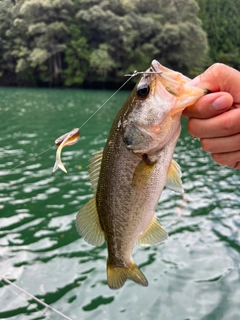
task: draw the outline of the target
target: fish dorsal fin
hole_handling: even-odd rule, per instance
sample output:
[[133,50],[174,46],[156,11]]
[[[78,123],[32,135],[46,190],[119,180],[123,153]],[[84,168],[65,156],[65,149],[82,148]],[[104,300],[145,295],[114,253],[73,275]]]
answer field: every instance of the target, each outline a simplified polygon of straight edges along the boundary
[[96,196],[94,195],[80,210],[77,215],[76,220],[76,224],[77,230],[82,237],[83,237],[85,241],[92,245],[97,246],[101,246],[104,242],[105,240],[104,233],[99,220],[96,204]]
[[167,233],[163,228],[159,221],[157,219],[156,215],[154,215],[148,227],[142,235],[138,238],[137,243],[138,246],[148,246],[155,245],[167,239],[168,238],[168,234]]
[[180,167],[176,161],[172,160],[168,170],[167,175],[166,187],[176,192],[183,193],[185,193],[184,192],[181,179],[182,173]]
[[93,191],[96,192],[98,181],[101,164],[102,159],[103,151],[99,151],[99,152],[94,153],[94,155],[92,159],[90,160],[89,169],[89,179],[91,183]]

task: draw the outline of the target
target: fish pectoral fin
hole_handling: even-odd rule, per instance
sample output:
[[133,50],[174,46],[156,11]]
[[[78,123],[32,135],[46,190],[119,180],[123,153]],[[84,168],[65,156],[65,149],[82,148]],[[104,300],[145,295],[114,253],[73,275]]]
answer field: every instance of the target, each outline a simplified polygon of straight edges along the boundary
[[135,187],[142,187],[146,186],[149,182],[151,178],[155,168],[156,164],[156,162],[151,164],[150,159],[144,157],[136,168],[133,175],[132,181],[132,185]]
[[138,239],[136,244],[139,246],[148,246],[155,245],[167,239],[168,238],[168,234],[167,233],[163,228],[159,221],[157,219],[156,215],[154,215],[148,227],[145,231]]
[[181,179],[182,173],[180,167],[176,161],[172,160],[172,161],[168,169],[167,176],[166,187],[176,192],[180,193],[184,193],[184,192]]
[[54,172],[59,168],[66,173],[67,173],[67,171],[62,162],[61,162],[57,159],[55,163],[53,168],[53,172]]
[[135,264],[132,260],[130,264],[130,265],[122,267],[114,266],[107,261],[107,279],[109,288],[114,289],[118,289],[122,287],[125,283],[127,279],[129,279],[143,286],[148,286],[148,282],[145,276],[144,275]]
[[77,215],[76,220],[76,226],[77,230],[82,237],[83,237],[85,241],[92,245],[97,246],[101,246],[104,242],[105,241],[104,232],[101,226],[98,215],[96,204],[96,196],[93,196],[80,210]]

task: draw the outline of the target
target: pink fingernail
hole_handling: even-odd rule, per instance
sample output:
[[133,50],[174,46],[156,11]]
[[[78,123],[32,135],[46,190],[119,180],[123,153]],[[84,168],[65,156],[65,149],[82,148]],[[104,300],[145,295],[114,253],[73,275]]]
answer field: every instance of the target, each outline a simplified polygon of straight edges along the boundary
[[187,83],[192,86],[198,86],[198,85],[200,82],[200,77],[198,76],[196,77],[192,80],[191,80]]
[[212,107],[212,108],[218,111],[222,110],[227,109],[228,106],[226,106],[226,102],[224,98],[220,97],[218,98],[214,101],[213,100]]

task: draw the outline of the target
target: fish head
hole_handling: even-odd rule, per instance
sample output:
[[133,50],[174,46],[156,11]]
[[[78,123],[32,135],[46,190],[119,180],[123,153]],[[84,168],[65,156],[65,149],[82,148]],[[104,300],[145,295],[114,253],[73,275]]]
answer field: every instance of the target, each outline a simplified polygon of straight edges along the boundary
[[121,120],[123,131],[123,139],[126,144],[128,149],[132,150],[135,154],[150,154],[162,149],[167,144],[172,141],[176,141],[180,133],[180,117],[183,110],[192,103],[192,104],[197,100],[195,97],[199,98],[204,94],[202,89],[193,87],[197,89],[197,93],[192,94],[191,88],[187,86],[188,78],[176,72],[161,66],[161,64],[155,60],[153,60],[149,69],[143,74],[126,103],[128,104],[127,112],[125,112]]
[[178,135],[180,128],[180,121],[174,121],[171,115],[171,111],[173,107],[175,98],[172,94],[168,92],[163,85],[160,77],[161,71],[152,63],[151,67],[143,75],[133,90],[130,101],[129,102],[131,107],[123,122],[123,130],[124,132],[123,137],[128,149],[131,149],[134,153],[138,153],[142,154],[146,153],[150,153],[162,148],[171,139],[174,132]]

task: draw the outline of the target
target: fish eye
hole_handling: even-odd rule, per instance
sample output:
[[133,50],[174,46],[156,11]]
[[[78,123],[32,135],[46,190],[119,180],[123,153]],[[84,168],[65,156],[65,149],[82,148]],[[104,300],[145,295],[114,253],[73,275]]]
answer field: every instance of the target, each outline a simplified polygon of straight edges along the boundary
[[148,95],[150,91],[150,89],[149,85],[145,84],[142,84],[138,86],[137,89],[137,96],[140,98],[146,98]]

